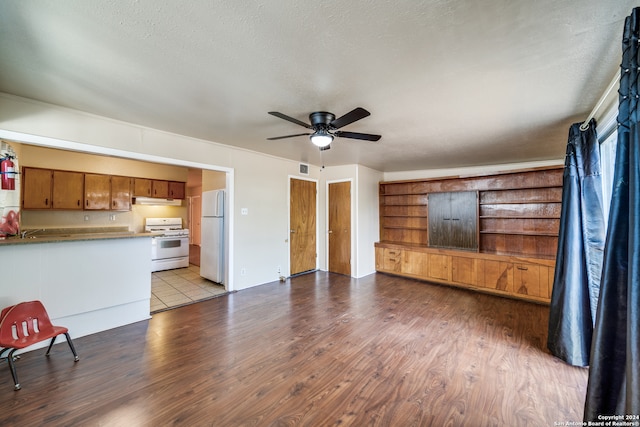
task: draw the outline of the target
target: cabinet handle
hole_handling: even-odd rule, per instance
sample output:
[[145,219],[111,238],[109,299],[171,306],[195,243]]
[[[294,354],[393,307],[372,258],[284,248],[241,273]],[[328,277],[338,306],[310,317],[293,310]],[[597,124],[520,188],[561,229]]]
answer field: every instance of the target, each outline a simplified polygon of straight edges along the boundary
[[90,206],[89,205],[89,201],[87,200],[85,204],[86,204],[86,207]]
[[45,204],[47,207],[49,203],[48,198],[45,198]]
[[80,200],[77,201],[77,206],[80,206]]
[[520,270],[526,270],[524,271],[528,270],[528,267],[520,266],[516,267]]

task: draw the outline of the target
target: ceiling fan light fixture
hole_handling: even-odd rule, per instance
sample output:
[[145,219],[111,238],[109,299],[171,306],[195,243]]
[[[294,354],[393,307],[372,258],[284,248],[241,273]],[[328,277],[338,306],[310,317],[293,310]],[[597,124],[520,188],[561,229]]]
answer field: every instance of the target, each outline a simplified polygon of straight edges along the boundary
[[310,139],[313,144],[321,148],[329,146],[333,140],[333,136],[324,130],[319,130],[310,135]]

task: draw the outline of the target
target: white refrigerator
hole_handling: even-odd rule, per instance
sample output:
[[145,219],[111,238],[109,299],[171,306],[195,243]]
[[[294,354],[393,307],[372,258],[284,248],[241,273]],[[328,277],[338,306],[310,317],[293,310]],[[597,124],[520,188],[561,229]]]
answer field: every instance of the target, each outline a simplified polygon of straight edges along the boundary
[[225,194],[225,190],[216,190],[212,191],[202,192],[201,250],[200,269],[201,276],[217,283],[224,284],[224,214]]

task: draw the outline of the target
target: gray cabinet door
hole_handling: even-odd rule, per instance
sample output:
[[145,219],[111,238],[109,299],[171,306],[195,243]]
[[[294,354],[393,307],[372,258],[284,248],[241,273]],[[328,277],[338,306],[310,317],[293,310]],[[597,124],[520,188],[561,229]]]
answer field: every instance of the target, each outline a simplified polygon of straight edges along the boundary
[[435,247],[477,250],[478,246],[477,228],[478,208],[478,196],[476,191],[464,192],[430,193],[428,197],[428,211],[429,245]]

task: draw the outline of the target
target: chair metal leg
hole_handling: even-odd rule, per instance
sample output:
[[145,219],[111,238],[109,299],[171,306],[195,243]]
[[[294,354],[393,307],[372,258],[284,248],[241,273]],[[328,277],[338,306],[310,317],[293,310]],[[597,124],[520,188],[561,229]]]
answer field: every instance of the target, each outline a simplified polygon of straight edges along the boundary
[[53,336],[51,340],[49,346],[45,355],[46,356],[48,357],[50,353],[51,349],[54,344],[55,340],[56,340],[57,336]]
[[79,358],[76,351],[72,341],[68,332],[66,332],[65,335],[70,348],[74,356],[74,361],[78,362]]
[[14,380],[14,390],[20,390],[21,386],[18,380],[17,374],[14,362],[13,355],[13,353],[18,349],[12,349],[9,353],[7,357],[7,360],[9,364],[13,380]]

